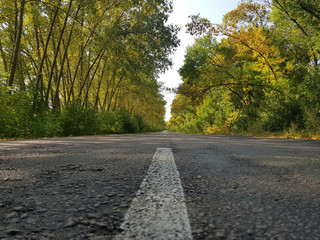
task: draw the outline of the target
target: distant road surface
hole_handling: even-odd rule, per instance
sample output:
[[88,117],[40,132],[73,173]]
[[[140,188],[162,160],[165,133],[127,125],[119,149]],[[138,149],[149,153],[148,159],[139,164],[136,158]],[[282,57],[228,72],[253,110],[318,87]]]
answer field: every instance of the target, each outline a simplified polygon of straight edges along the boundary
[[115,135],[0,142],[0,239],[275,239],[320,239],[320,141],[221,136],[207,136],[172,133],[166,132],[131,135]]

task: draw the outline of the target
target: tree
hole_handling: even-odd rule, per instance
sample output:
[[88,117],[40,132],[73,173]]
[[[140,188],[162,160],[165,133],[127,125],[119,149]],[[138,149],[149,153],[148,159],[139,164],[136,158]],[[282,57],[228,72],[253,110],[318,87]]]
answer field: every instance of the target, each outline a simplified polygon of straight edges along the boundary
[[[195,131],[214,132],[218,129],[226,130],[225,126],[230,126],[235,130],[239,131],[252,129],[262,131],[282,131],[287,130],[292,126],[299,130],[310,129],[314,132],[319,124],[320,116],[315,109],[319,109],[319,69],[318,65],[319,51],[319,31],[318,6],[310,1],[298,0],[293,1],[281,0],[274,0],[265,5],[256,1],[242,1],[237,8],[225,15],[222,24],[214,24],[198,15],[191,17],[191,21],[187,26],[190,34],[199,36],[194,45],[187,50],[184,66],[179,70],[184,82],[179,88],[179,94],[175,101],[174,109],[179,106],[179,112],[185,121],[179,121],[180,128]],[[179,105],[182,96],[186,97],[194,106],[192,111],[197,113],[192,115],[187,105]],[[224,36],[220,42],[214,40],[214,36]],[[227,106],[228,111],[222,111],[220,106]]]
[[19,58],[21,40],[23,28],[24,11],[26,2],[25,0],[21,0],[20,3],[20,7],[19,16],[16,18],[19,18],[19,21],[15,24],[17,24],[17,32],[15,37],[15,41],[13,47],[13,53],[10,69],[10,73],[8,81],[8,86],[11,87],[12,87],[14,80],[14,78],[18,62],[18,56]]
[[[0,26],[1,30],[0,55],[1,87],[10,87],[15,95],[25,90],[28,99],[33,107],[35,117],[41,111],[61,113],[71,105],[78,105],[85,111],[93,108],[98,112],[111,112],[125,109],[133,116],[138,114],[143,117],[143,121],[159,126],[164,124],[164,104],[163,97],[159,95],[160,87],[156,80],[159,74],[172,65],[169,56],[179,44],[177,37],[178,27],[166,23],[172,8],[172,2],[168,0],[134,1],[130,0],[70,0],[66,1],[56,0],[31,1],[19,0],[10,1],[0,0]],[[139,104],[142,108],[137,108],[133,103]]]

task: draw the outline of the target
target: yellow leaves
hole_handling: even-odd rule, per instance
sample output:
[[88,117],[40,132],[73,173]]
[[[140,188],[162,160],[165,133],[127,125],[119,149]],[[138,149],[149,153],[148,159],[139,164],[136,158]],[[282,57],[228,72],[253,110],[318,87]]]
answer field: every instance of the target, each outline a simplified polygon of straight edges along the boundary
[[236,122],[239,116],[239,113],[234,111],[232,112],[231,112],[228,118],[224,123],[223,126],[215,126],[217,125],[210,126],[205,129],[205,133],[208,134],[214,135],[215,134],[227,133],[234,125]]
[[250,86],[246,86],[248,87],[243,87],[243,92],[247,92],[251,90],[252,87]]
[[258,3],[250,1],[247,2],[243,2],[239,4],[237,8],[231,11],[224,16],[224,23],[234,29],[238,29],[239,27],[244,26],[247,28],[251,28],[252,26],[261,27],[267,24],[268,20],[268,10],[267,10],[265,5],[262,5]]
[[152,9],[145,9],[143,12],[144,15],[152,16],[154,12],[154,10]]
[[292,71],[295,69],[295,65],[291,62],[286,62],[286,67],[287,71],[291,72]]
[[175,121],[178,126],[182,126],[184,124],[185,120],[182,116],[179,116],[175,118]]
[[139,53],[138,52],[133,50],[134,49],[132,49],[128,51],[128,55],[135,57],[139,57]]
[[284,61],[280,56],[278,49],[276,47],[272,46],[264,31],[263,27],[257,28],[253,27],[249,29],[243,28],[239,31],[235,31],[228,37],[233,40],[237,47],[237,56],[242,57],[246,55],[246,54],[256,62],[252,64],[254,70],[264,73],[265,72],[270,73],[271,71],[273,77],[276,78],[277,72],[279,69],[279,65]]
[[208,127],[205,131],[206,134],[208,134],[212,135],[217,134],[221,132],[221,128],[216,126],[212,126]]
[[224,126],[224,127],[228,128],[234,125],[234,124],[237,120],[239,116],[239,114],[238,113],[233,111],[234,112],[231,112],[227,120],[225,121]]
[[236,56],[244,61],[256,61],[258,64],[253,64],[254,70],[264,72],[271,72],[275,79],[279,68],[279,64],[283,62],[280,56],[278,49],[272,46],[268,37],[268,34],[265,30],[268,20],[268,11],[266,10],[266,6],[250,2],[245,2],[240,4],[236,10],[232,11],[225,15],[223,24],[213,26],[208,20],[199,16],[192,16],[192,23],[188,24],[188,31],[192,34],[201,34],[206,33],[217,36],[222,35],[227,36],[229,41],[236,47],[237,52]]
[[238,49],[239,53],[237,54],[241,55],[250,49],[255,57],[257,57],[262,54],[264,54],[270,52],[271,50],[269,46],[269,41],[266,37],[264,33],[262,28],[258,28],[253,28],[248,30],[244,28],[243,28],[239,31],[235,31],[228,37],[231,37],[237,44]]

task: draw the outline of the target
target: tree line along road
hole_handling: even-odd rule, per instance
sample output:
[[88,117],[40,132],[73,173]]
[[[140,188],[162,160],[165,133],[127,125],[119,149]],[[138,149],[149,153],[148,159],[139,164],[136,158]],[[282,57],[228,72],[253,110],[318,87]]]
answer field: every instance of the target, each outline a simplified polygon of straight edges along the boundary
[[320,141],[241,137],[189,135],[177,133],[161,132],[135,135],[118,135],[77,137],[0,142],[0,239],[320,239]]

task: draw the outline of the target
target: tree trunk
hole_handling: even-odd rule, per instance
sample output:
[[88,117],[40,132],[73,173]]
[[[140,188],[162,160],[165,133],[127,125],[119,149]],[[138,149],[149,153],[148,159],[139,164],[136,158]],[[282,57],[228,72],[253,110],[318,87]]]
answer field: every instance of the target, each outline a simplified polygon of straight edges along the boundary
[[102,53],[102,50],[101,50],[98,55],[94,60],[92,64],[90,65],[85,77],[85,78],[81,86],[80,87],[79,91],[78,98],[80,98],[82,94],[82,92],[85,86],[90,73],[92,69],[100,57]]
[[[69,45],[70,45],[71,40],[76,19],[78,14],[81,7],[80,5],[79,5],[76,12],[72,26],[70,32],[67,43],[66,44],[64,54],[61,63],[60,70],[56,85],[56,90],[54,98],[53,107],[55,109],[59,108],[59,88],[63,72],[64,64],[67,57]],[[70,3],[71,5],[71,2]]]
[[8,81],[8,85],[9,87],[13,86],[14,79],[15,73],[17,66],[18,62],[18,58],[20,50],[20,45],[22,36],[23,26],[24,11],[26,2],[26,0],[21,0],[20,10],[19,17],[19,23],[16,36],[13,52],[12,62],[11,64],[10,73]]
[[104,112],[107,106],[107,103],[109,92],[111,86],[111,82],[113,86],[116,76],[117,72],[117,68],[116,67],[113,71],[112,77],[111,77],[109,85],[107,82],[107,87],[103,103],[103,110]]
[[107,60],[106,60],[103,67],[99,80],[98,85],[96,96],[94,104],[94,109],[97,110],[98,110],[99,96],[100,91],[103,78],[105,71],[105,69],[107,65]]
[[93,74],[91,78],[91,80],[87,88],[83,104],[83,108],[85,106],[87,106],[87,102],[89,97],[89,92],[92,84],[94,80],[96,74],[100,65],[100,63],[104,55],[104,53],[102,53],[100,59],[98,61],[97,65]]
[[80,46],[80,52],[78,62],[76,66],[75,70],[71,84],[70,90],[68,96],[68,100],[67,102],[69,103],[71,99],[70,100],[71,96],[74,96],[74,86],[78,73],[78,71],[80,67],[83,63],[83,56],[87,46],[94,35],[95,33],[96,28],[99,26],[100,21],[107,12],[113,5],[117,3],[117,0],[116,0],[109,6],[107,6],[95,25],[93,27],[90,32],[90,34],[85,43],[83,46]]
[[122,75],[119,80],[117,84],[113,90],[112,89],[111,93],[107,109],[107,111],[110,111],[112,103],[113,97],[114,99],[115,94],[117,91],[119,87],[125,76],[126,75]]
[[1,56],[3,63],[5,73],[8,73],[8,68],[7,61],[4,50],[3,51],[3,46],[1,40],[0,41],[0,50]]
[[49,102],[49,95],[51,88],[52,80],[56,63],[57,61],[58,54],[60,50],[60,46],[62,41],[62,38],[65,32],[65,30],[69,16],[69,15],[72,5],[73,0],[70,0],[67,12],[66,13],[64,24],[60,34],[56,51],[53,61],[52,66],[51,68],[49,77],[48,82],[47,92],[45,102],[47,106]]
[[47,51],[49,44],[50,40],[53,30],[56,19],[58,15],[59,8],[60,2],[59,2],[57,6],[51,23],[50,30],[48,34],[46,42],[44,46],[43,54],[38,70],[36,84],[35,99],[39,98],[38,97],[39,87],[41,90],[41,99],[43,99],[43,90],[41,86],[39,85],[43,85],[43,69],[46,57],[47,57]]

